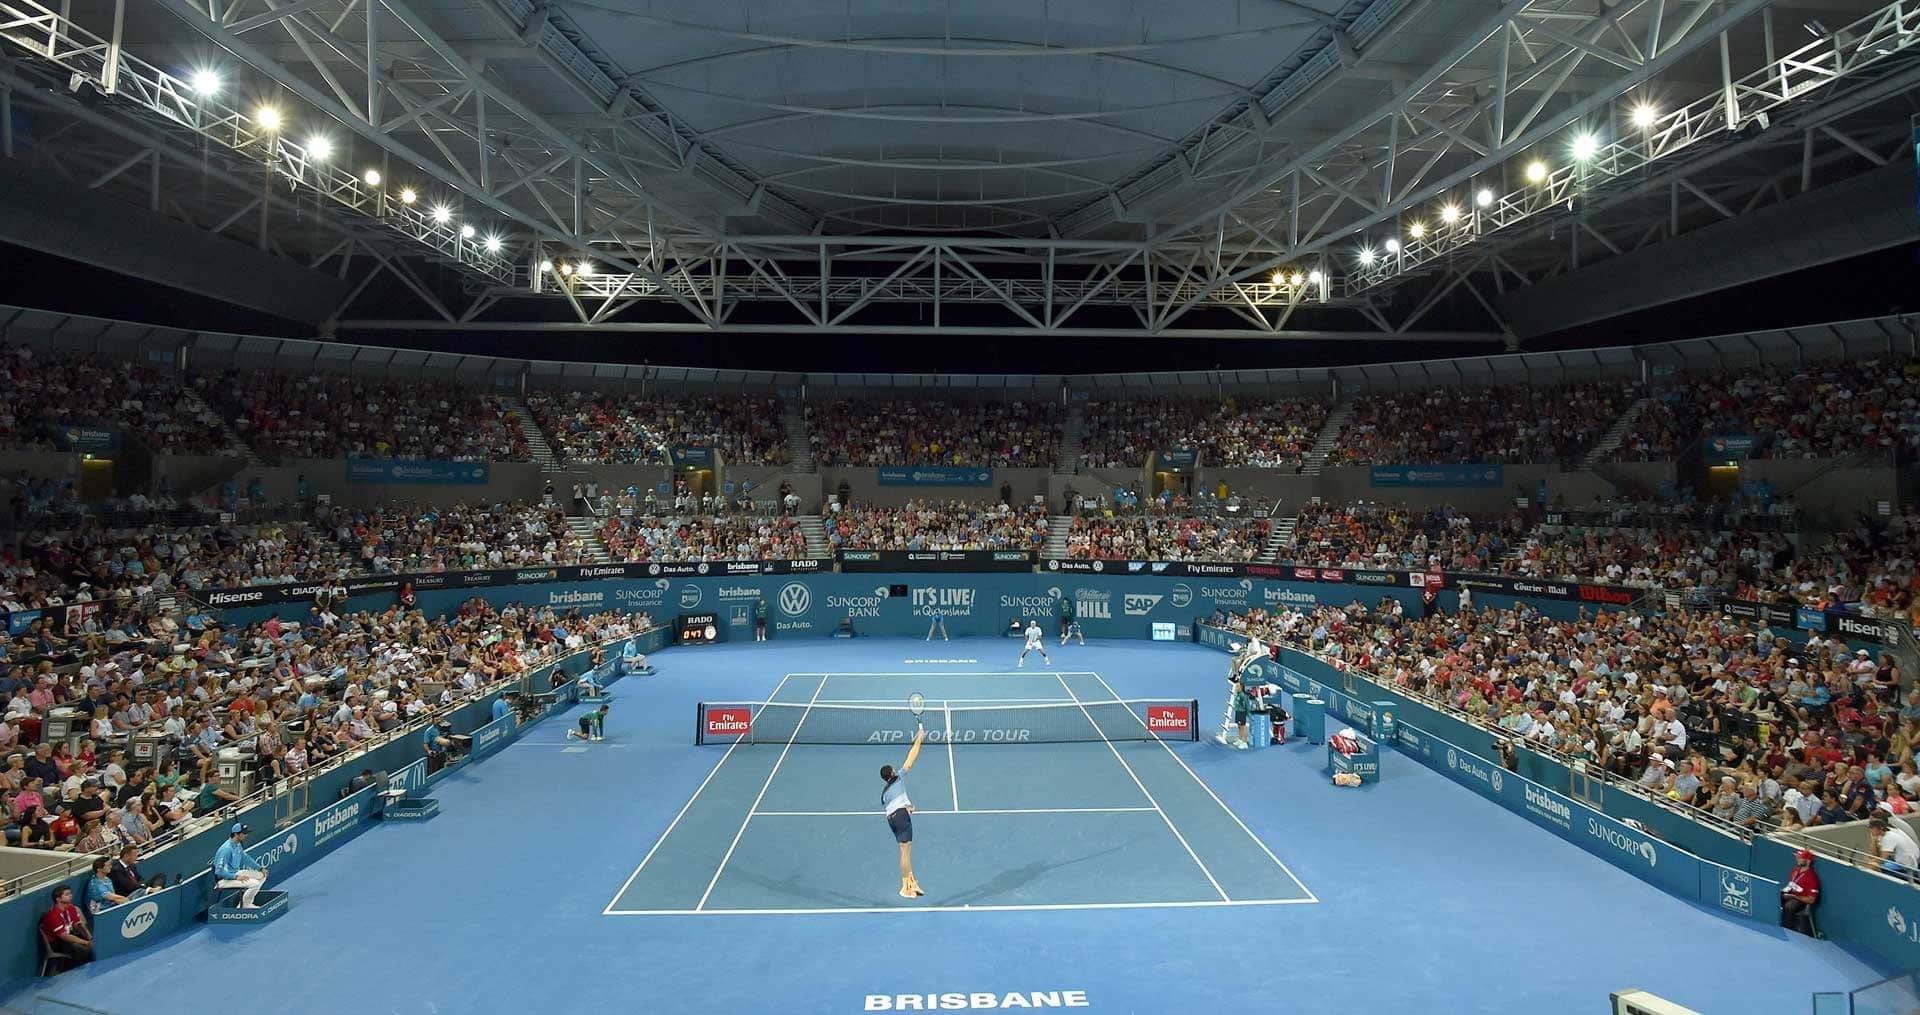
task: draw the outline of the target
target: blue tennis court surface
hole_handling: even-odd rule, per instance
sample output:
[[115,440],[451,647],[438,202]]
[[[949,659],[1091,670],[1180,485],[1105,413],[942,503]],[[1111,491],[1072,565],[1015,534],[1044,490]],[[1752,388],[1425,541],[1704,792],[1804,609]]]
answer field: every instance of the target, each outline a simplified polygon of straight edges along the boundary
[[[907,696],[917,690],[928,697],[926,720],[940,742],[928,743],[909,779],[915,810],[915,869],[928,897],[901,899],[892,838],[879,812],[879,766],[900,763],[907,747],[894,735],[877,744],[731,743],[698,790],[604,911],[609,915],[760,914],[1258,905],[1313,902],[1313,896],[1165,743],[1139,740],[1141,722],[1113,707],[1120,699],[1096,672],[998,674],[886,672],[786,675],[767,701],[799,709],[800,719],[781,726],[804,738],[808,729],[876,712],[903,723]],[[1021,733],[1037,722],[1041,736],[1085,736],[1083,742],[959,742],[941,735],[954,711],[1002,716]]]
[[[1606,1011],[1607,991],[1638,986],[1709,1015],[1805,1015],[1811,991],[1857,988],[1885,974],[1832,946],[1682,902],[1436,773],[1389,752],[1381,783],[1353,791],[1328,786],[1322,750],[1295,745],[1233,752],[1208,742],[1224,702],[1225,657],[1197,646],[1114,643],[1051,649],[1057,670],[1013,667],[1018,643],[985,638],[940,643],[868,639],[677,648],[656,656],[660,676],[618,682],[605,743],[566,740],[572,713],[434,786],[442,811],[430,824],[375,826],[276,886],[292,893],[288,915],[258,929],[205,928],[0,996],[0,1006],[38,1013],[37,994],[113,1015],[204,1013],[209,993],[287,1015],[661,1012],[714,1015],[761,1011],[821,1015],[927,1008],[926,994],[1065,1007],[1072,999],[1093,1015],[1221,1010],[1528,1013]],[[914,858],[927,898],[900,900],[895,846],[879,813],[879,765],[900,762],[906,747],[799,744],[694,745],[698,702],[866,703],[891,709],[915,689],[929,698],[925,719],[992,701],[1112,712],[1115,699],[1198,699],[1201,741],[959,744],[928,746],[910,781],[918,809]]]

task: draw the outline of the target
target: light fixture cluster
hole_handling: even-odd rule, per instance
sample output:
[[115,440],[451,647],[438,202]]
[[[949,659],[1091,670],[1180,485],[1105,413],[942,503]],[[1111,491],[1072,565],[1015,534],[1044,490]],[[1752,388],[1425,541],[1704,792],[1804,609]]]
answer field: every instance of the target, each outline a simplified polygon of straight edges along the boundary
[[[1572,165],[1577,167],[1591,162],[1604,146],[1601,134],[1584,128],[1572,137],[1568,147]],[[1370,268],[1403,252],[1402,240],[1396,234],[1383,240],[1378,250],[1366,242],[1355,252],[1355,259],[1362,268]],[[1473,226],[1473,215],[1452,198],[1444,198],[1434,215],[1440,229]],[[1643,132],[1654,132],[1663,121],[1663,114],[1656,105],[1644,100],[1632,106],[1627,118],[1633,127]],[[1550,184],[1554,171],[1547,160],[1536,156],[1526,162],[1521,171],[1525,182],[1536,187]],[[1405,233],[1412,240],[1421,240],[1437,230],[1427,219],[1414,218],[1405,225]],[[1501,199],[1490,188],[1477,187],[1472,194],[1473,210],[1492,208]]]
[[[283,139],[290,127],[290,117],[282,108],[263,101],[252,110],[251,121],[258,133]],[[317,132],[296,145],[281,140],[282,145],[298,153],[310,163],[327,164],[340,152],[330,136]],[[209,100],[218,96],[226,85],[223,75],[214,68],[200,68],[189,73],[184,79],[196,97]],[[482,239],[475,223],[462,222],[456,231],[462,241],[477,241],[488,254],[498,255],[504,247],[504,237],[491,231]],[[401,185],[383,192],[409,210],[420,201],[420,192],[413,185]],[[367,167],[358,179],[369,194],[379,194],[387,180],[379,168]],[[435,225],[449,226],[454,215],[446,204],[435,204],[429,215]]]

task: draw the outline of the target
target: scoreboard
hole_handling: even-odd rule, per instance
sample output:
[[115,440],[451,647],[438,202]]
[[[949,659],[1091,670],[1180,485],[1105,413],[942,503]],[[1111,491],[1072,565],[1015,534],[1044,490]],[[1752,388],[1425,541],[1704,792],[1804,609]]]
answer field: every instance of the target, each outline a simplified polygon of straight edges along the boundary
[[687,645],[712,643],[719,639],[718,616],[710,612],[681,614],[678,625],[678,643]]

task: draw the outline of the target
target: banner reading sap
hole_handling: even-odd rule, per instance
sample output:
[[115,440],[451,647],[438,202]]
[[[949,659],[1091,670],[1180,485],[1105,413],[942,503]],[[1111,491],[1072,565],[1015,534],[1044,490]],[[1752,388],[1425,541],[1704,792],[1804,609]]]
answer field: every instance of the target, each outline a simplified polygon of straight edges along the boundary
[[354,458],[348,460],[348,482],[359,484],[423,484],[476,485],[488,483],[490,476],[490,466],[483,462],[456,462],[421,460],[396,460],[365,458]]
[[1429,465],[1413,466],[1403,465],[1375,466],[1370,469],[1371,485],[1377,487],[1472,487],[1489,488],[1503,485],[1503,466],[1495,464],[1466,464],[1462,465]]

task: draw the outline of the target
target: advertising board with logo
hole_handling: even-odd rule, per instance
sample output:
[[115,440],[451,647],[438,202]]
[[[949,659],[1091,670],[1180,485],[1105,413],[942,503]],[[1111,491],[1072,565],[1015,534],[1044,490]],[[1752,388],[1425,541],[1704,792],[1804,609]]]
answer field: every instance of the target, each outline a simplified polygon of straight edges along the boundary
[[369,458],[349,458],[346,478],[352,484],[381,484],[484,485],[490,480],[490,466],[484,462],[458,462],[423,460],[400,460]]
[[882,486],[967,486],[982,487],[992,485],[993,470],[988,468],[941,467],[917,466],[913,467],[883,467],[876,469],[876,482]]

